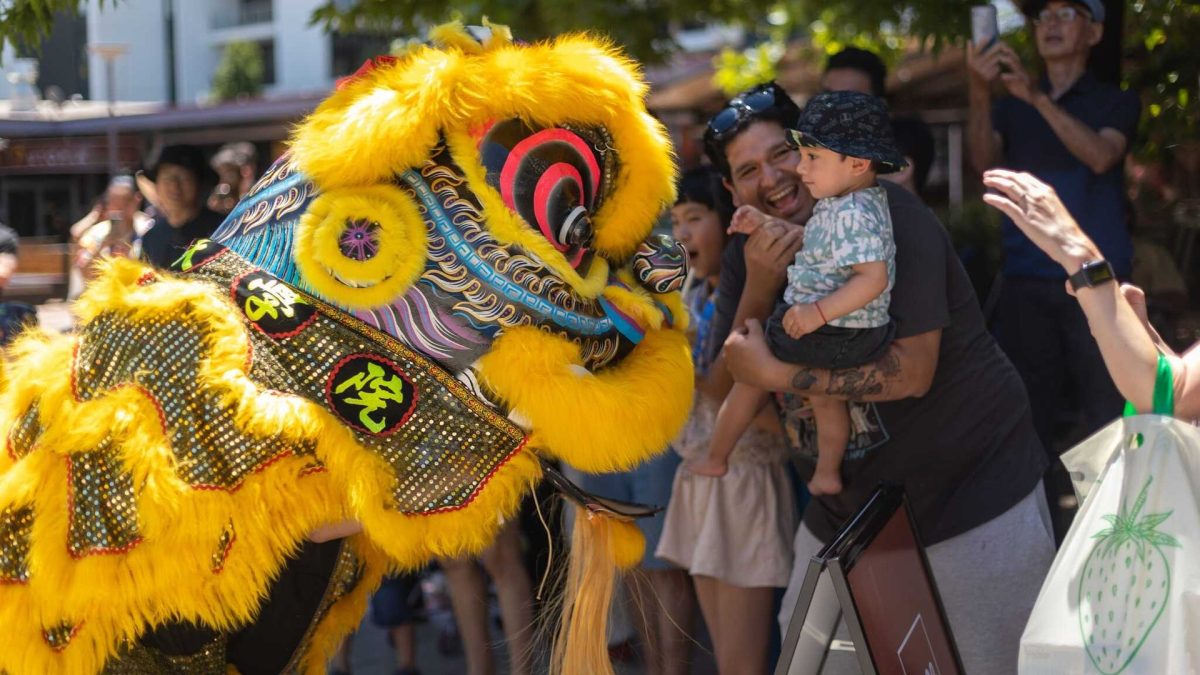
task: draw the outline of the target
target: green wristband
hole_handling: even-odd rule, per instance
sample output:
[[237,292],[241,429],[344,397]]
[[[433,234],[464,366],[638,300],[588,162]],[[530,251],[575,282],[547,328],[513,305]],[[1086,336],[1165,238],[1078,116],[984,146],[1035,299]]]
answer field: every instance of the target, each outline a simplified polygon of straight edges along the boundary
[[[1160,352],[1158,356],[1152,406],[1152,413],[1158,415],[1174,416],[1174,396],[1173,375],[1169,361],[1165,355]],[[1127,401],[1125,405],[1124,416],[1128,417],[1138,414],[1136,409],[1132,403]]]

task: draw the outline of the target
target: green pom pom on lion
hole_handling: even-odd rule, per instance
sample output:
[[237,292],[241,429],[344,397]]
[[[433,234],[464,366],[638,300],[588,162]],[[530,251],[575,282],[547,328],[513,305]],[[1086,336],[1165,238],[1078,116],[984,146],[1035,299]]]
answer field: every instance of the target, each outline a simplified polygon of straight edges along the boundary
[[[0,401],[0,626],[0,673],[321,672],[386,572],[483,549],[538,479],[552,476],[543,459],[556,458],[589,472],[627,469],[665,449],[689,413],[693,381],[679,290],[685,272],[680,248],[650,229],[673,195],[674,168],[668,138],[643,105],[646,87],[633,64],[604,42],[581,34],[530,45],[514,43],[505,27],[466,28],[456,24],[434,29],[431,44],[394,58],[377,59],[343,82],[295,131],[290,151],[265,173],[210,240],[198,242],[167,272],[125,260],[111,260],[76,305],[81,327],[74,335],[26,334],[11,348]],[[635,565],[643,545],[624,508],[576,494],[579,512],[554,663],[564,673],[609,673],[602,622],[617,565]]]

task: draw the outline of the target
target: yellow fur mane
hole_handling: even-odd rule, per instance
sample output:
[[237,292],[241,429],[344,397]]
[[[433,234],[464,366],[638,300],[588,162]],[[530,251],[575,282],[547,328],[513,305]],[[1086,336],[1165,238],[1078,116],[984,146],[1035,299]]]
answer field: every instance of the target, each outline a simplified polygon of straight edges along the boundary
[[[106,312],[144,319],[194,321],[209,328],[207,353],[196,386],[212,388],[237,407],[237,425],[253,436],[273,435],[313,443],[326,471],[308,474],[305,459],[290,455],[249,476],[236,491],[195,489],[180,480],[154,404],[134,386],[116,389],[92,401],[76,401],[62,367],[71,362],[76,337],[34,334],[14,345],[9,384],[0,406],[0,424],[8,430],[33,400],[39,401],[43,431],[38,448],[16,461],[6,452],[0,453],[0,513],[30,506],[37,512],[28,558],[31,574],[27,584],[0,586],[0,672],[96,672],[121,642],[135,639],[145,626],[183,617],[226,629],[250,620],[269,581],[308,533],[323,524],[357,518],[365,529],[351,543],[366,565],[366,576],[354,596],[334,610],[320,626],[304,670],[320,674],[339,637],[357,624],[368,596],[388,568],[417,566],[432,557],[478,552],[495,536],[498,514],[512,514],[541,469],[528,447],[500,467],[470,505],[452,512],[410,516],[384,509],[390,473],[383,461],[358,444],[342,423],[316,404],[262,390],[247,377],[248,339],[236,308],[201,282],[165,277],[149,286],[136,284],[149,269],[127,261],[116,261],[89,289],[77,307],[84,322]],[[120,555],[92,555],[76,560],[64,553],[69,517],[66,455],[91,450],[110,433],[119,450],[120,462],[137,486],[140,544]],[[44,639],[41,631],[58,623],[84,622],[69,649],[54,651]],[[232,520],[238,523],[235,545],[219,574],[207,566],[224,529]]]
[[[516,117],[535,125],[575,124],[604,126],[609,131],[621,162],[614,191],[621,196],[606,203],[595,216],[595,248],[609,257],[624,258],[646,237],[659,212],[673,200],[674,165],[670,142],[661,125],[643,109],[642,101],[647,89],[635,64],[602,40],[579,33],[532,45],[516,45],[498,39],[485,50],[452,26],[443,32],[446,48],[421,47],[351,82],[324,102],[297,130],[291,147],[296,162],[322,189],[387,183],[396,174],[423,164],[442,134],[468,133],[492,121]],[[460,145],[456,157],[469,172],[478,164],[477,152],[466,158]],[[471,185],[478,195],[495,190],[475,179]],[[498,233],[502,243],[514,243]]]

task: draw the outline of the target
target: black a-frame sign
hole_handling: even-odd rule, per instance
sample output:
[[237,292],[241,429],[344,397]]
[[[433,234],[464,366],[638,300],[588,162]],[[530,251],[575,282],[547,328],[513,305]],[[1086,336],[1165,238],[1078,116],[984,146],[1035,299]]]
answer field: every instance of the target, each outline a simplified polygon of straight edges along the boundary
[[845,621],[859,667],[864,675],[963,675],[964,671],[917,529],[902,488],[895,485],[881,485],[862,508],[809,563],[774,675],[819,675],[826,660],[840,616]]

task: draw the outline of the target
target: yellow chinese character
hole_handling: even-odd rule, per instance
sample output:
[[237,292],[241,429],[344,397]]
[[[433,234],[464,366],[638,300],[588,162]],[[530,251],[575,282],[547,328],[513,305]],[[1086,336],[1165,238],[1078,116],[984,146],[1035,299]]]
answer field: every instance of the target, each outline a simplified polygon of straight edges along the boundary
[[371,431],[377,433],[385,428],[387,422],[372,420],[371,413],[387,407],[389,401],[402,405],[406,401],[403,390],[404,380],[399,376],[384,377],[385,372],[382,367],[374,363],[368,363],[366,373],[360,373],[342,383],[334,390],[334,394],[341,394],[351,387],[359,394],[358,397],[341,399],[346,403],[363,407],[358,416],[364,426]]

